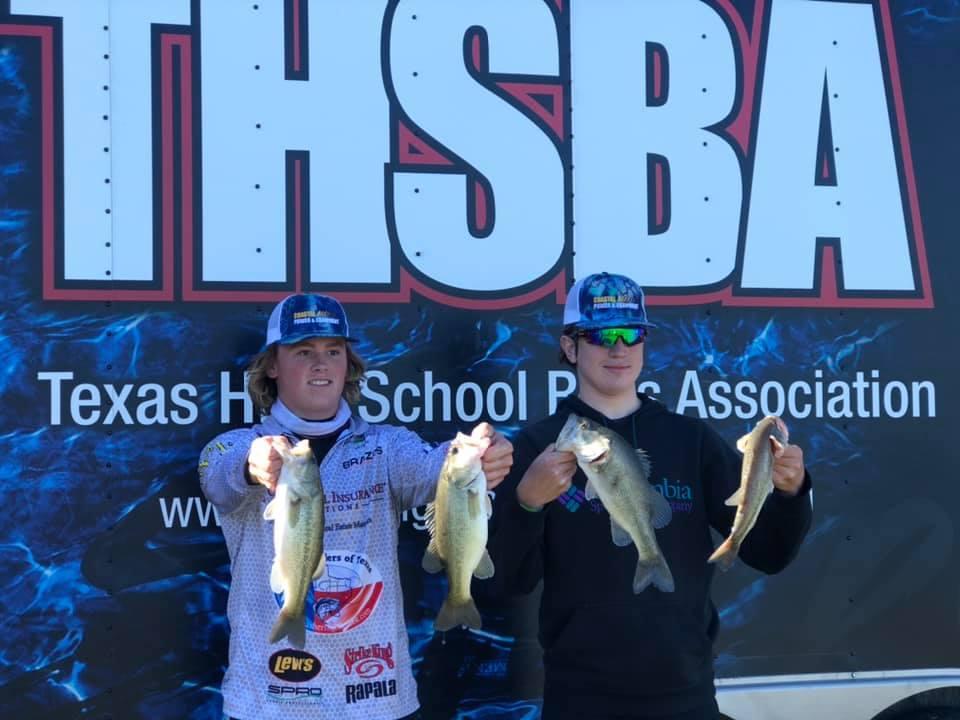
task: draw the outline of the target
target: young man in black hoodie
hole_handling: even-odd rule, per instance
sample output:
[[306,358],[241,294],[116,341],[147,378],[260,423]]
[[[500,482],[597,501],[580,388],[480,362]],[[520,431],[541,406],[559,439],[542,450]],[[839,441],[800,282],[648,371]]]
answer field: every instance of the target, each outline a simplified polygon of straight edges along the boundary
[[[657,401],[636,391],[649,326],[640,287],[627,277],[602,272],[585,278],[572,287],[564,312],[564,329],[560,341],[562,358],[577,369],[578,395],[564,398],[554,414],[522,430],[515,439],[513,468],[497,493],[490,547],[499,587],[510,593],[528,593],[543,579],[539,631],[545,674],[543,716],[546,720],[565,718],[648,718],[702,720],[717,718],[713,666],[713,645],[718,629],[718,614],[709,594],[714,568],[707,560],[714,548],[710,527],[725,537],[731,530],[735,509],[724,504],[740,484],[741,456],[701,419],[676,414]],[[554,442],[571,412],[584,416],[615,430],[634,447],[645,449],[651,464],[651,482],[664,485],[666,495],[674,497],[672,520],[655,535],[675,580],[675,592],[662,592],[652,586],[635,595],[631,588],[637,564],[637,548],[612,544],[610,518],[599,500],[584,498],[585,477],[572,453],[556,451]],[[786,445],[775,461],[774,489],[740,551],[741,560],[762,572],[777,573],[795,557],[811,523],[810,481],[799,446]]]

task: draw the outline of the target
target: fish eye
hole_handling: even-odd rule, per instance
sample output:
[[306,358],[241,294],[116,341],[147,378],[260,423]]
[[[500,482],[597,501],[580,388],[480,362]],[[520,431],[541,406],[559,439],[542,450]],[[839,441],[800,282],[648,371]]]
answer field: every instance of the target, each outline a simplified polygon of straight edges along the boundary
[[454,445],[451,449],[451,454],[455,455],[458,454],[459,448],[455,446]]

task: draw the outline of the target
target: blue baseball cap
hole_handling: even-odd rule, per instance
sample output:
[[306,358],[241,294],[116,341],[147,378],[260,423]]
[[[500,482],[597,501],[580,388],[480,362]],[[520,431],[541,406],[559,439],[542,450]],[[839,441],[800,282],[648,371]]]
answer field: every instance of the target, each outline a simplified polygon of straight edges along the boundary
[[275,306],[268,321],[264,349],[274,343],[292,344],[311,337],[320,337],[343,338],[348,341],[353,341],[349,336],[349,327],[345,311],[337,300],[329,296],[317,294],[295,294],[287,297]]
[[563,326],[572,325],[585,330],[619,327],[654,327],[648,320],[644,304],[644,293],[638,284],[626,276],[603,272],[590,275],[576,282],[568,293],[563,316]]

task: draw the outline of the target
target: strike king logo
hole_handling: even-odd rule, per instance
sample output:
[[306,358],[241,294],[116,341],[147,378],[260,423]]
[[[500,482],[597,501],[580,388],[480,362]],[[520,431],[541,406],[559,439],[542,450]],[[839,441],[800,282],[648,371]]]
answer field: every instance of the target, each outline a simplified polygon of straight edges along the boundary
[[286,649],[274,653],[269,659],[269,670],[276,677],[284,682],[299,683],[310,681],[319,674],[322,666],[320,660],[311,654],[295,649]]
[[[321,634],[336,634],[349,631],[364,623],[376,609],[383,591],[382,575],[365,554],[349,551],[332,549],[325,551],[326,567],[322,576],[313,581],[305,599],[305,624],[308,631]],[[279,608],[283,603],[283,593],[276,593],[275,598]]]
[[[385,1],[382,14],[349,3],[335,10],[306,0],[262,5],[263,22],[250,22],[246,3],[179,3],[112,18],[106,34],[96,13],[60,16],[61,3],[0,3],[0,35],[9,42],[22,98],[35,111],[14,128],[26,142],[3,145],[13,161],[36,169],[29,212],[36,219],[44,300],[263,301],[297,290],[323,289],[348,302],[410,303],[415,293],[458,308],[517,308],[551,295],[562,301],[569,280],[618,260],[618,268],[652,289],[649,304],[836,307],[933,307],[933,301],[889,0],[786,3],[757,0],[743,17],[729,0],[691,3],[578,3],[547,0],[516,23],[512,3],[457,3],[413,22],[399,0]],[[158,29],[147,64],[110,36],[138,37],[145,26]],[[133,70],[108,77],[99,50],[63,38],[100,36],[112,62]],[[123,130],[110,132],[112,94],[133,100]],[[246,46],[281,60],[280,66],[237,65],[234,58]],[[364,68],[348,83],[328,84],[326,61]],[[639,89],[611,106],[602,89],[629,85]],[[234,173],[238,146],[264,161]],[[336,45],[342,57],[321,60],[307,49]],[[569,111],[578,108],[575,172]],[[624,48],[623,54],[590,52],[600,42]],[[488,32],[512,51],[490,54]],[[488,251],[461,261],[481,237]],[[914,114],[923,114],[930,99],[919,94]],[[87,141],[109,135],[110,148]],[[227,92],[233,86],[254,87],[256,92]],[[358,119],[349,108],[374,108]]]
[[348,649],[344,653],[344,668],[346,676],[354,673],[362,679],[372,679],[382,674],[385,669],[394,669],[392,642],[384,645],[375,644]]

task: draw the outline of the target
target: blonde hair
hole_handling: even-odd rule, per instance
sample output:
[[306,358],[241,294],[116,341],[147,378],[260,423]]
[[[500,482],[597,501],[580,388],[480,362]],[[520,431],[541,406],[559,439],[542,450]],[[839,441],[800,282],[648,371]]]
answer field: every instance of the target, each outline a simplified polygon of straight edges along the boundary
[[[268,370],[276,361],[278,343],[274,343],[253,357],[248,365],[248,393],[255,406],[263,413],[268,413],[278,396],[276,380],[268,376]],[[347,373],[343,393],[344,398],[352,407],[360,401],[360,388],[366,368],[365,362],[353,349],[351,344],[345,341],[347,360]]]

